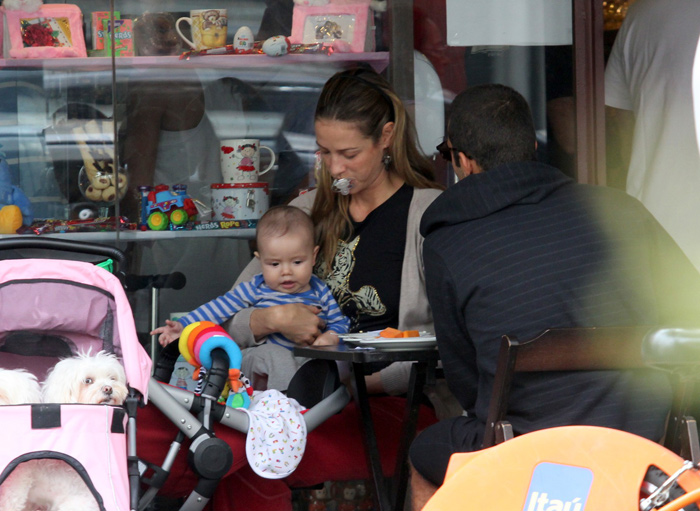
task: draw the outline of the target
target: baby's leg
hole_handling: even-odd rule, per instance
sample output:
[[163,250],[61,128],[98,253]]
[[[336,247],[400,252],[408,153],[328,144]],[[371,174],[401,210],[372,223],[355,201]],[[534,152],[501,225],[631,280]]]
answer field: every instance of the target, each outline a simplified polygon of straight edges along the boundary
[[266,342],[258,346],[242,350],[242,365],[241,369],[244,375],[250,379],[254,390],[276,389],[282,391],[286,391],[291,379],[299,368],[307,359],[293,356],[292,351],[270,342]]

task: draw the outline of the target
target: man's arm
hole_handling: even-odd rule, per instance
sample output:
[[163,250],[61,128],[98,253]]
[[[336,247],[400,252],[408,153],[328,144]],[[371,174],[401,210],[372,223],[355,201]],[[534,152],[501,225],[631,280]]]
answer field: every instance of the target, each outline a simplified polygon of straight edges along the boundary
[[626,190],[627,173],[629,168],[635,123],[634,115],[632,111],[606,106],[606,155],[607,185],[622,190]]
[[448,386],[464,410],[473,409],[476,403],[478,386],[478,369],[475,349],[467,329],[464,313],[460,304],[450,270],[444,263],[438,251],[434,250],[427,240],[424,245],[424,252],[426,287],[429,302],[432,310],[439,351]]

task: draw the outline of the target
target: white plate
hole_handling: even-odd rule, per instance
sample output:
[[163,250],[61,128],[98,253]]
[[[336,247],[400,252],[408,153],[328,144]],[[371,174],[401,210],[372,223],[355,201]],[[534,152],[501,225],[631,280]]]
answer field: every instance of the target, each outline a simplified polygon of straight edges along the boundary
[[339,337],[348,344],[363,347],[371,347],[385,349],[404,349],[427,348],[436,347],[436,336],[427,332],[421,332],[421,336],[406,338],[383,338],[379,336],[379,331],[374,332],[346,334]]

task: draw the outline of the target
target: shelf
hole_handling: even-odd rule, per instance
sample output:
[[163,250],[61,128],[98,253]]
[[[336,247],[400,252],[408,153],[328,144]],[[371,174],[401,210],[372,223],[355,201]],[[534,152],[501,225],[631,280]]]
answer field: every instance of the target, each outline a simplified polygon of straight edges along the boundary
[[[255,239],[255,229],[250,229],[229,229],[207,230],[149,231],[123,231],[119,232],[118,241],[131,242],[138,242],[177,239],[190,238],[214,238]],[[117,242],[117,233],[114,231],[106,231],[104,232],[81,232],[59,233],[42,234],[38,237],[60,238],[60,239],[95,242]],[[0,235],[0,238],[15,237],[18,235]]]
[[[389,65],[389,52],[375,52],[373,53],[336,53],[332,55],[316,54],[296,54],[277,57],[270,57],[266,55],[226,55],[194,56],[186,60],[182,60],[177,56],[164,56],[119,57],[114,59],[117,68],[151,69],[155,67],[174,68],[197,68],[268,67],[275,64],[283,65],[343,63],[356,62],[364,62],[369,64],[378,72],[382,72]],[[111,69],[112,63],[112,57],[87,57],[81,58],[34,59],[0,59],[0,68],[39,68],[47,70]]]

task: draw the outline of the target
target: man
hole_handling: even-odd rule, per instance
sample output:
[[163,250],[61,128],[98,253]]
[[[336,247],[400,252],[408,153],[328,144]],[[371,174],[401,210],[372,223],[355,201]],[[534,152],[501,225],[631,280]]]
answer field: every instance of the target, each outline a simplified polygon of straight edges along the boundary
[[692,69],[700,31],[700,3],[696,0],[639,0],[631,5],[614,43],[605,73],[605,96],[610,132],[615,135],[607,139],[611,149],[620,151],[622,172],[627,174],[622,183],[627,192],[641,201],[676,241],[696,267],[700,270],[700,203],[697,192],[700,188],[700,155],[698,151],[692,103]]
[[[442,481],[451,453],[480,449],[501,335],[509,334],[526,340],[551,327],[657,324],[682,322],[699,316],[700,276],[679,248],[639,202],[617,189],[577,184],[557,169],[535,161],[535,133],[530,109],[522,95],[505,86],[492,84],[473,87],[459,94],[453,103],[448,124],[447,148],[460,181],[444,192],[426,211],[422,219],[426,284],[435,322],[436,336],[448,385],[467,413],[426,428],[412,444],[414,508],[418,510]],[[508,416],[516,434],[567,424],[601,425],[621,429],[652,439],[661,439],[670,396],[665,376],[646,372],[531,373],[514,379]]]

